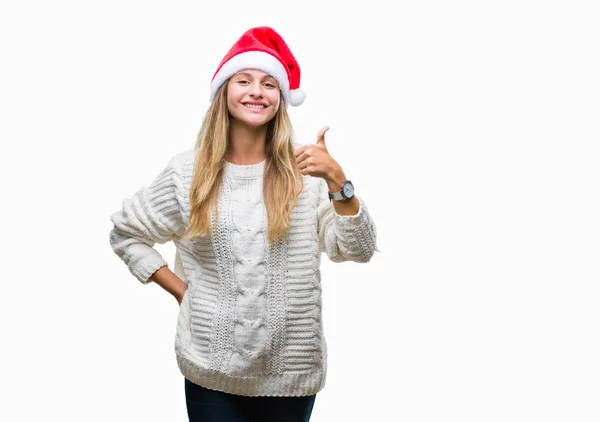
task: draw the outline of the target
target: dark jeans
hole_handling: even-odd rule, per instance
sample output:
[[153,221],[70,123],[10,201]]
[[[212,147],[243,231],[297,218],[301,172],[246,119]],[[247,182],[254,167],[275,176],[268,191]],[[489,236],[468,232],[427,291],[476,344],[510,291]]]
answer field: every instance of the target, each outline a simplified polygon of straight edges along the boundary
[[308,422],[311,415],[316,395],[296,397],[250,397],[230,394],[205,388],[193,383],[185,377],[185,391],[188,417],[190,422],[298,422]]

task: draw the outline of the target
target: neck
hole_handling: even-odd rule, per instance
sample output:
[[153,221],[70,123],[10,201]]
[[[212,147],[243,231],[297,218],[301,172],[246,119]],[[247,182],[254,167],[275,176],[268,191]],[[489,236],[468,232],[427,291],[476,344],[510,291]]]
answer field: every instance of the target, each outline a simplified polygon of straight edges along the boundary
[[258,163],[266,159],[265,149],[267,129],[267,125],[256,127],[240,124],[232,119],[230,123],[229,140],[226,159],[230,163],[242,165],[249,165]]

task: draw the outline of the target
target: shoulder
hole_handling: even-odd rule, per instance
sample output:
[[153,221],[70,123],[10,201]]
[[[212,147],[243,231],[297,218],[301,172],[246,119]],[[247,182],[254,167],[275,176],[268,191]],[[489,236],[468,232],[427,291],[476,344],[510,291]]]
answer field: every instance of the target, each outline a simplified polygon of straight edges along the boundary
[[181,167],[189,164],[194,162],[196,153],[196,148],[187,148],[187,149],[177,152],[170,160],[169,164],[176,167]]
[[178,151],[173,155],[169,161],[168,166],[175,173],[181,177],[189,176],[189,175],[193,170],[195,162],[196,152],[195,146],[187,149]]

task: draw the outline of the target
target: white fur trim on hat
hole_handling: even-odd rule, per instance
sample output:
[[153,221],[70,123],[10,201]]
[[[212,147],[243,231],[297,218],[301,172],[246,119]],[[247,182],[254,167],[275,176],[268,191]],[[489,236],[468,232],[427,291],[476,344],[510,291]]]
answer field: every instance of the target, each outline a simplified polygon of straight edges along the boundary
[[296,89],[291,91],[290,92],[290,103],[292,106],[296,106],[301,105],[304,101],[306,97],[306,96],[305,92],[300,89]]
[[210,102],[213,101],[218,90],[223,84],[228,79],[240,70],[247,69],[257,69],[266,72],[275,78],[279,85],[286,104],[296,105],[291,102],[289,86],[289,81],[287,73],[280,61],[270,54],[260,51],[248,51],[237,55],[233,57],[222,66],[214,77],[211,85]]

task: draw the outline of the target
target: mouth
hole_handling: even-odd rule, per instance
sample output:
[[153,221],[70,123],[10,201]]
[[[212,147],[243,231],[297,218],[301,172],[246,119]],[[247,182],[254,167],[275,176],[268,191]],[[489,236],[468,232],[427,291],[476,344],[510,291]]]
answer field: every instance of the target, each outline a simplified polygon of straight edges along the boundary
[[247,108],[253,110],[262,110],[266,108],[266,106],[265,104],[253,103],[241,103]]

